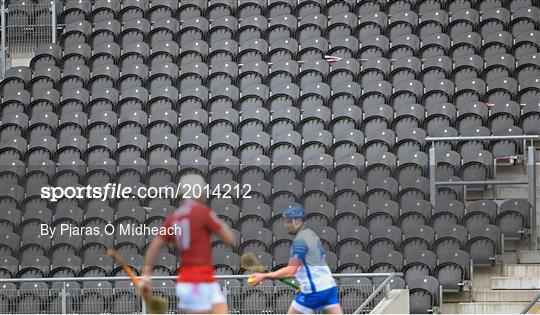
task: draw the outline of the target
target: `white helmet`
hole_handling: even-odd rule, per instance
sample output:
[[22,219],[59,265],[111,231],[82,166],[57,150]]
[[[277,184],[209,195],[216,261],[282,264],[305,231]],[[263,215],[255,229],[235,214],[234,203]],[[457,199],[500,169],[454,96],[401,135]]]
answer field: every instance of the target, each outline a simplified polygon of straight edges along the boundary
[[188,199],[203,199],[206,194],[205,187],[206,183],[204,178],[200,175],[196,174],[188,174],[180,177],[180,188],[182,195],[180,197]]

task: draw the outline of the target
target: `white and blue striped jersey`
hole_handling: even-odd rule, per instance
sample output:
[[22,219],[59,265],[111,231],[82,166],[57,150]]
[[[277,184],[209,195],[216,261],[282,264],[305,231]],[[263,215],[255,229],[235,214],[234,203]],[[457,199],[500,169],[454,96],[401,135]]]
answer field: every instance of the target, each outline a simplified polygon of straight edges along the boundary
[[325,290],[337,286],[331,274],[331,271],[326,262],[325,255],[325,251],[322,242],[316,233],[310,229],[302,229],[296,236],[292,242],[291,247],[291,257],[301,260],[302,262],[296,274],[296,277],[300,284],[301,291],[305,293],[313,293]]

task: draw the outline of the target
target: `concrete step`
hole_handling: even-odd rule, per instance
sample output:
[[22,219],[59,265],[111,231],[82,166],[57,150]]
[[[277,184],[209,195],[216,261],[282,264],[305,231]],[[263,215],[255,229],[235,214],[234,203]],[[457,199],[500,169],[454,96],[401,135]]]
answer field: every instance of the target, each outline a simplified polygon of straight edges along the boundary
[[478,290],[473,293],[475,303],[476,302],[529,302],[538,294],[537,290],[484,290]]
[[445,303],[447,302],[443,303],[440,309],[441,313],[444,314],[458,314],[459,304],[460,303]]
[[460,303],[458,307],[458,313],[461,314],[519,314],[522,310],[527,304],[527,302],[479,302],[477,303]]
[[443,299],[444,303],[453,303],[470,302],[471,300],[470,292],[468,291],[463,291],[461,292],[443,292]]
[[540,276],[528,276],[524,277],[491,277],[491,289],[498,290],[512,290],[535,289],[540,289]]
[[528,196],[527,188],[523,186],[517,187],[511,187],[501,186],[497,188],[497,192],[496,195],[498,199],[502,199],[521,198],[527,198]]
[[475,290],[484,289],[491,289],[491,282],[490,277],[499,277],[503,276],[500,266],[496,266],[494,267],[475,267],[474,270],[473,283],[473,287]]
[[540,276],[540,264],[506,264],[504,267],[504,276],[507,277],[524,277],[531,276],[535,275]]
[[521,264],[540,264],[540,251],[521,251],[519,254],[518,258],[518,262]]

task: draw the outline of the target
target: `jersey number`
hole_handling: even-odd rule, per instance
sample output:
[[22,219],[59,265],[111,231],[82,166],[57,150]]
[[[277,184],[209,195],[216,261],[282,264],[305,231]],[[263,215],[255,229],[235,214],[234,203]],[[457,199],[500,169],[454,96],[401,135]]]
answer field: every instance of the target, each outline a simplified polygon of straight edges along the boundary
[[178,223],[179,226],[181,231],[178,241],[180,250],[185,251],[189,249],[190,245],[190,222],[188,218],[182,218]]

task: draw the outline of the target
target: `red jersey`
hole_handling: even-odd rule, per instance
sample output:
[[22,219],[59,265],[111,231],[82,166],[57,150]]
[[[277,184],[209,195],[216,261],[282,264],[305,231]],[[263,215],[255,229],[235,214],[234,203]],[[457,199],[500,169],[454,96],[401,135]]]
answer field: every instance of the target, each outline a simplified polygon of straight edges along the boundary
[[168,229],[172,227],[176,231],[179,226],[181,233],[174,235],[159,235],[165,242],[175,242],[178,249],[181,265],[178,276],[177,282],[214,282],[214,269],[212,261],[211,248],[211,235],[222,228],[221,222],[210,208],[203,204],[189,199],[184,201],[180,207],[164,221],[163,226]]

